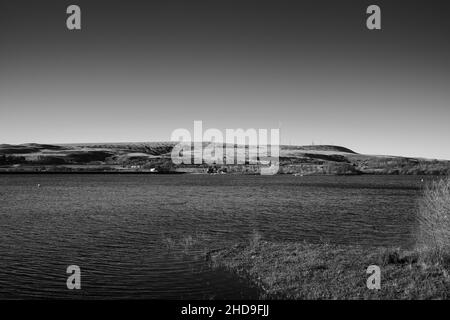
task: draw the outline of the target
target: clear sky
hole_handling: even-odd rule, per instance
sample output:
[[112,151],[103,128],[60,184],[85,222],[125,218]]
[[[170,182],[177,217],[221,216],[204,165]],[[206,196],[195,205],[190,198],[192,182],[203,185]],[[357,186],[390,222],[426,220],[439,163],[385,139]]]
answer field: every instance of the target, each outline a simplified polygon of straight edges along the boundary
[[[193,129],[193,120],[202,120],[205,128],[276,128],[281,124],[281,144],[337,144],[368,154],[383,154],[450,159],[450,37],[450,21],[445,1],[288,1],[284,0],[132,1],[12,1],[0,0],[0,143],[51,143],[168,141],[173,130],[180,128]],[[374,2],[382,8],[382,31],[370,31],[365,28],[366,7]],[[82,8],[82,31],[66,30],[66,6],[75,3]]]

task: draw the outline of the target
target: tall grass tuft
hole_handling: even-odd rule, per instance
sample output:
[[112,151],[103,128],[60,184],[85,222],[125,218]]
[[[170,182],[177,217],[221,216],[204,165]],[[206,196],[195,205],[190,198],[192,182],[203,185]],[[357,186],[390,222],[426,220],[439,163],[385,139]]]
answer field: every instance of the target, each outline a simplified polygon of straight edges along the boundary
[[251,235],[249,240],[249,244],[252,249],[256,249],[260,244],[262,239],[262,234],[255,230],[254,229]]
[[425,187],[424,195],[419,204],[418,223],[419,228],[418,233],[418,245],[423,249],[427,249],[438,253],[442,253],[446,255],[450,254],[450,177],[449,177],[436,181],[432,182]]

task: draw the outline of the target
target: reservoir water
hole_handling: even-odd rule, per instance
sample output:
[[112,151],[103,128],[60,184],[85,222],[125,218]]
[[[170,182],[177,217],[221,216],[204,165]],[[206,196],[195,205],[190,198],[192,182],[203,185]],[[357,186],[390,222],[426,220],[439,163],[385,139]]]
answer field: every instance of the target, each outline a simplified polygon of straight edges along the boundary
[[[59,174],[43,175],[0,175],[0,298],[9,299],[32,298],[113,298],[222,299],[257,298],[257,290],[225,271],[209,269],[202,253],[188,247],[190,243],[204,242],[211,249],[224,247],[248,240],[256,231],[263,239],[277,241],[326,241],[330,243],[409,247],[413,245],[417,206],[423,184],[419,176],[241,176],[225,175]],[[70,265],[79,265],[82,271],[82,290],[66,290],[66,268]]]

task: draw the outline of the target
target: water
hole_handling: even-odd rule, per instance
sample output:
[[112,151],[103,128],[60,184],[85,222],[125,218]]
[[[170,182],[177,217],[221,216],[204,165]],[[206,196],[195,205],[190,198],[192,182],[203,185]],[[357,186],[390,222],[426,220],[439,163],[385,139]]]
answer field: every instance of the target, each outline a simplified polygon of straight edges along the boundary
[[[247,241],[255,230],[265,239],[279,241],[328,241],[333,243],[408,247],[413,245],[417,204],[423,184],[418,176],[324,176],[320,177],[200,175],[0,175],[0,298],[157,298],[180,299],[184,298],[217,299],[257,298],[255,289],[225,271],[211,270],[200,253],[185,247],[167,245],[172,240],[193,239],[212,248],[228,246],[239,241]],[[66,289],[66,267],[73,264],[82,268],[82,290],[70,291]]]

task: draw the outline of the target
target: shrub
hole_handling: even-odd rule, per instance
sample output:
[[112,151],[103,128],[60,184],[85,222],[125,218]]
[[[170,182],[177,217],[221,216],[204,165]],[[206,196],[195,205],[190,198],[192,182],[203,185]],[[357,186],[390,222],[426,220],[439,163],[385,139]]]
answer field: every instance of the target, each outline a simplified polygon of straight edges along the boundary
[[424,195],[419,205],[418,222],[418,243],[421,247],[444,253],[448,253],[450,250],[450,177],[436,181],[435,181],[427,185],[424,190]]

